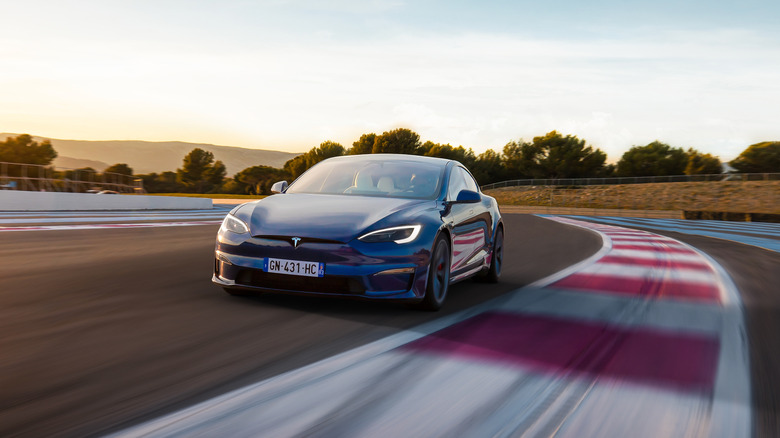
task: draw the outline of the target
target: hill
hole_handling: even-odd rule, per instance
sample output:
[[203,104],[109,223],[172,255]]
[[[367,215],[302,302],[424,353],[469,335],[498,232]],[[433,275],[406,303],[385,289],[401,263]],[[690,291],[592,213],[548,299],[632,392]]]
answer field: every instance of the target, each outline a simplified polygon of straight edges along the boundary
[[96,170],[101,171],[106,168],[110,166],[110,164],[100,161],[85,159],[74,158],[63,156],[59,156],[53,161],[53,165],[59,168],[68,168],[72,169],[79,168],[90,167]]
[[[226,165],[228,177],[250,166],[263,165],[281,168],[285,162],[300,154],[287,152],[216,145],[181,142],[154,142],[129,140],[123,141],[94,141],[68,140],[34,137],[36,141],[49,139],[59,156],[54,162],[55,166],[72,168],[77,167],[92,167],[99,171],[115,163],[127,163],[137,175],[155,172],[174,171],[181,166],[184,156],[196,147],[212,152],[216,160],[220,160]],[[1,133],[0,141],[19,134]]]

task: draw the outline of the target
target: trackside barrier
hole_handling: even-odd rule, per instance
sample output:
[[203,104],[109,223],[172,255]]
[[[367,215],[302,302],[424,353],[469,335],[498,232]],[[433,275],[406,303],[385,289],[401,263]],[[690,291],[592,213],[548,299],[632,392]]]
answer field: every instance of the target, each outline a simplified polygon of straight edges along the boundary
[[101,210],[182,210],[213,209],[212,200],[208,198],[197,198],[162,196],[93,194],[83,193],[41,192],[10,190],[0,190],[0,211],[94,211]]
[[703,220],[743,221],[750,222],[767,222],[780,223],[780,214],[754,213],[735,212],[713,211],[683,211],[684,219]]
[[122,193],[146,193],[141,179],[133,176],[109,172],[99,172],[89,169],[73,169],[40,165],[4,162],[0,162],[0,190],[38,191],[84,193],[90,191],[110,190]]

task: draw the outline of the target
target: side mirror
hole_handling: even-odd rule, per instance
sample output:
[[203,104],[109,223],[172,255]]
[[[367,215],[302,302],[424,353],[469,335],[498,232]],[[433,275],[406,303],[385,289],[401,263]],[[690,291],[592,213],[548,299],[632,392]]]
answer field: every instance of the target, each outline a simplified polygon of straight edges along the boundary
[[469,190],[462,190],[458,193],[455,203],[476,203],[481,202],[481,195],[477,192]]
[[283,193],[287,189],[288,185],[287,181],[280,181],[275,183],[274,183],[271,188],[271,192],[274,193]]

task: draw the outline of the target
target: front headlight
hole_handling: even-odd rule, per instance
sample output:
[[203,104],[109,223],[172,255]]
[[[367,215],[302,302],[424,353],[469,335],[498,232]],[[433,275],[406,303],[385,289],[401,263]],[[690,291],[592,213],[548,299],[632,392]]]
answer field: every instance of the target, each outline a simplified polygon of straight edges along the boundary
[[221,231],[230,231],[237,234],[241,234],[248,233],[249,229],[246,223],[236,217],[232,215],[228,214],[223,221],[221,227]]
[[403,244],[413,241],[418,235],[422,225],[410,225],[408,226],[402,226],[383,229],[371,232],[359,237],[358,239],[364,242],[370,243],[381,242],[394,242],[398,244]]

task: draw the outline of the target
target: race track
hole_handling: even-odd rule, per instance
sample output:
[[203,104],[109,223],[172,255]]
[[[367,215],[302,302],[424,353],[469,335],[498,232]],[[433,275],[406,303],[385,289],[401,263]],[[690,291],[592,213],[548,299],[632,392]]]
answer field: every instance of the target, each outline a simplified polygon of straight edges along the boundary
[[[595,230],[530,215],[507,215],[506,268],[499,286],[469,281],[455,285],[442,313],[414,312],[402,306],[338,300],[277,296],[243,299],[228,296],[210,283],[213,241],[222,211],[210,216],[194,212],[173,217],[110,216],[98,218],[58,216],[56,223],[39,216],[0,218],[0,240],[0,328],[0,436],[98,436],[111,433],[172,435],[159,431],[161,419],[174,417],[193,405],[208,406],[216,398],[259,383],[295,378],[303,367],[332,362],[332,357],[396,340],[402,348],[374,354],[373,373],[398,361],[413,370],[444,357],[448,380],[456,376],[479,387],[516,388],[503,399],[490,395],[497,407],[531,403],[530,414],[517,423],[535,434],[546,434],[551,424],[569,425],[557,430],[564,435],[591,425],[600,405],[638,399],[639,409],[665,402],[691,410],[667,414],[668,431],[690,430],[691,424],[706,435],[717,436],[710,409],[750,414],[750,403],[720,404],[712,394],[724,394],[718,365],[730,334],[730,304],[722,302],[720,283],[713,283],[719,292],[696,292],[701,299],[654,297],[640,325],[630,313],[616,313],[615,303],[630,307],[647,300],[606,293],[588,294],[587,287],[551,282],[509,294],[604,251],[602,237]],[[769,334],[777,315],[778,253],[729,241],[655,230],[690,244],[708,254],[729,271],[745,304],[750,345],[750,378],[754,384],[736,390],[736,396],[753,397],[754,432],[770,437],[777,429],[775,400],[772,395],[774,333]],[[558,331],[561,346],[574,337],[588,344],[587,330],[610,334],[608,338],[652,339],[658,356],[694,346],[703,353],[693,355],[694,372],[680,378],[675,361],[664,360],[654,370],[639,372],[632,362],[598,371],[574,366],[578,378],[561,383],[560,375],[572,376],[565,357],[550,357],[494,343],[495,329]],[[305,434],[343,436],[374,429],[390,434],[397,430],[356,427],[397,411],[398,405],[381,406],[378,412],[364,408],[362,422],[341,415],[324,424],[292,420]],[[472,342],[504,358],[485,368],[484,357],[455,354],[432,333],[441,333],[456,340],[465,333],[476,334]],[[452,381],[395,373],[393,401],[416,388],[436,388],[436,381],[451,389]],[[496,424],[467,404],[461,407],[473,421],[448,431],[483,432]],[[554,410],[544,410],[527,391],[532,387],[549,394],[568,391],[592,401],[569,406],[576,397],[543,397]],[[625,415],[590,431],[590,435],[638,426]],[[352,376],[334,376],[322,384],[344,389],[343,377],[354,386]],[[699,315],[697,321],[664,320],[669,315]],[[527,363],[542,360],[547,368],[540,370]],[[571,360],[581,353],[562,348]],[[438,400],[447,405],[460,392]],[[596,318],[582,313],[599,307]],[[525,386],[517,384],[518,370],[524,377]],[[544,303],[551,293],[557,297],[550,305]],[[295,390],[287,393],[296,405]],[[568,409],[569,416],[555,417]],[[354,367],[368,366],[361,360]]]

